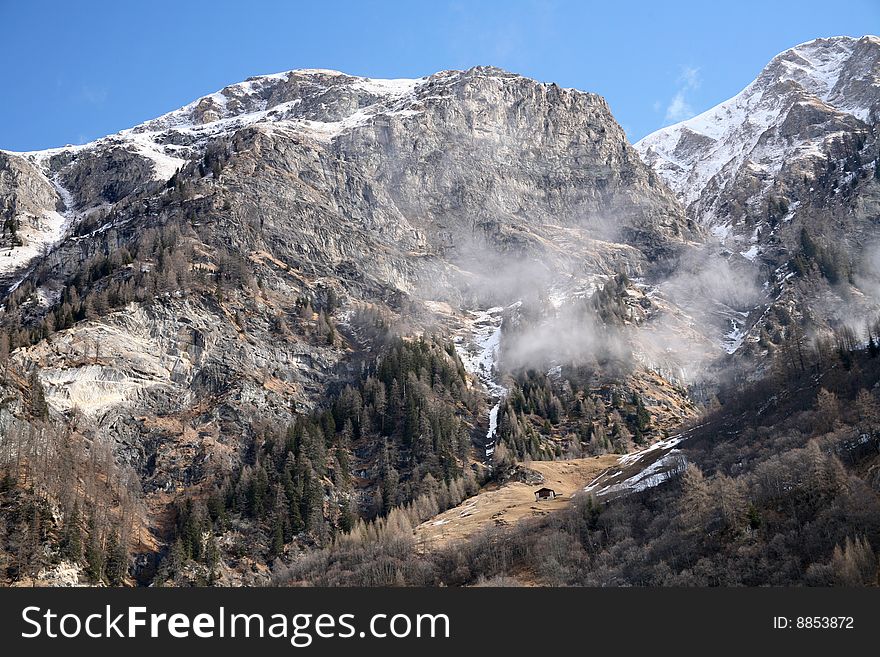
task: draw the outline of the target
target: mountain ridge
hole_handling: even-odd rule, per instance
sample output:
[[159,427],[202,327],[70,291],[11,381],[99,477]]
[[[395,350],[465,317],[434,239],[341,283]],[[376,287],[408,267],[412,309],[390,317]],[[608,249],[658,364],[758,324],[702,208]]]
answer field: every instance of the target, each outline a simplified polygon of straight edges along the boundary
[[[42,200],[44,217],[35,212],[32,199],[15,199],[22,194],[10,195],[29,211],[32,241],[45,248],[71,227],[77,216],[107,209],[120,198],[158,182],[166,182],[191,159],[202,156],[211,144],[249,127],[262,132],[288,131],[290,137],[313,141],[325,148],[340,148],[344,135],[360,129],[372,130],[377,122],[401,124],[400,131],[419,131],[421,118],[442,110],[441,105],[455,102],[458,94],[469,93],[468,88],[493,85],[496,93],[501,87],[530,89],[546,97],[550,94],[569,104],[573,102],[600,115],[597,120],[605,123],[611,115],[606,102],[599,96],[532,80],[492,67],[476,67],[463,71],[444,71],[422,78],[402,80],[377,80],[328,71],[309,69],[253,77],[197,99],[179,109],[87,144],[20,153],[0,151],[6,159],[21,158],[16,166],[33,181],[29,185],[49,185],[55,192],[54,204]],[[114,169],[113,180],[97,189],[95,181],[101,169]],[[0,263],[0,271],[23,264],[19,261]],[[15,214],[15,208],[8,208],[6,215]],[[622,135],[613,136],[622,143]]]

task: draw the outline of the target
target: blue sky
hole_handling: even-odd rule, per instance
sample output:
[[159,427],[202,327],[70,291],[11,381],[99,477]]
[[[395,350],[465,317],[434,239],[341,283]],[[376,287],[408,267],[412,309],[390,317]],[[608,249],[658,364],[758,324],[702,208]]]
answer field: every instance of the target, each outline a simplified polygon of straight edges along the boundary
[[535,78],[602,94],[633,141],[664,125],[697,113],[735,94],[753,78],[773,55],[795,44],[820,36],[880,34],[880,0],[849,0],[838,5],[827,0],[708,2],[555,1],[551,0],[362,2],[201,1],[0,1],[0,20],[5,52],[0,72],[0,149],[29,150],[89,141],[146,120],[249,76],[305,67],[328,68],[371,77],[417,77],[441,70],[491,64]]

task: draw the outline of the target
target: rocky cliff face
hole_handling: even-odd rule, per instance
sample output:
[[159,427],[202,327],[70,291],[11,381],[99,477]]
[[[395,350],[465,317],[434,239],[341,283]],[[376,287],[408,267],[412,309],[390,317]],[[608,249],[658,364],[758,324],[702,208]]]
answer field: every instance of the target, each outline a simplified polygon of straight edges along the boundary
[[[445,73],[418,80],[368,80],[328,71],[297,71],[252,79],[225,89],[160,118],[86,146],[4,157],[21,164],[41,186],[41,195],[20,185],[7,194],[9,208],[24,193],[34,214],[64,211],[63,229],[33,238],[33,244],[55,253],[43,264],[52,264],[51,278],[75,276],[82,260],[124,244],[150,226],[162,225],[184,208],[199,238],[264,266],[308,276],[293,286],[338,284],[358,298],[392,298],[402,293],[423,300],[450,301],[457,307],[487,300],[510,303],[522,296],[524,287],[534,290],[553,285],[574,288],[582,277],[623,271],[632,277],[655,277],[697,233],[669,192],[641,162],[599,96],[532,81],[490,67]],[[187,198],[173,210],[165,183],[180,169],[176,182],[187,187]],[[9,284],[29,259],[22,257],[3,270]]]
[[26,267],[44,253],[46,245],[57,243],[69,228],[68,221],[58,212],[65,207],[58,191],[43,172],[28,159],[0,151],[0,233],[0,283],[9,286],[13,281],[10,275]]
[[[19,156],[70,193],[66,209],[83,214],[156,189],[155,181],[167,181],[178,167],[203,168],[210,157],[231,161],[223,179],[233,211],[225,214],[235,221],[260,224],[270,240],[275,232],[300,231],[297,250],[314,268],[341,262],[353,254],[372,253],[358,270],[375,269],[380,278],[406,286],[400,276],[408,267],[402,262],[379,264],[388,248],[429,259],[437,255],[454,263],[484,261],[487,243],[508,252],[540,257],[569,228],[589,239],[611,241],[661,251],[693,234],[675,201],[640,162],[601,97],[538,83],[492,68],[479,68],[464,72],[447,72],[419,80],[367,80],[327,71],[299,71],[250,79],[155,120],[87,146]],[[566,250],[544,261],[577,260],[580,255]],[[297,225],[272,225],[280,214]]]
[[[249,79],[150,122],[83,146],[1,156],[0,205],[20,225],[24,245],[9,242],[0,264],[5,304],[0,320],[14,347],[11,362],[20,375],[5,384],[19,411],[0,414],[0,426],[25,436],[17,421],[30,410],[112,448],[117,463],[134,473],[146,500],[141,518],[162,543],[168,502],[184,491],[205,490],[252,463],[269,426],[285,426],[297,414],[327,403],[328,393],[357,380],[374,347],[370,336],[380,315],[404,335],[435,333],[469,340],[474,310],[538,299],[551,315],[561,304],[580,303],[620,273],[629,278],[618,298],[621,331],[613,350],[635,349],[638,371],[657,370],[681,381],[696,348],[708,361],[723,354],[713,343],[716,329],[696,324],[657,288],[703,236],[665,185],[637,156],[601,97],[483,67],[411,80],[370,80],[328,71],[296,71]],[[379,479],[388,476],[379,440],[353,448],[351,468],[358,476],[358,503],[369,504]],[[658,410],[656,431],[693,411],[682,388],[672,388],[654,373],[644,401]],[[489,408],[475,391],[457,411],[479,449],[469,459],[484,460]],[[330,479],[324,481],[328,509],[336,504]],[[629,400],[625,373],[615,388]],[[608,354],[582,353],[596,363]]]
[[733,98],[696,117],[651,134],[636,144],[636,148],[687,207],[688,216],[707,230],[729,253],[731,267],[764,278],[762,300],[734,327],[740,342],[751,350],[766,353],[769,335],[777,345],[786,333],[777,316],[791,313],[804,317],[809,333],[848,325],[861,333],[878,311],[875,226],[879,209],[877,122],[880,111],[880,38],[868,36],[858,39],[846,37],[819,39],[795,47],[776,56],[753,82]]

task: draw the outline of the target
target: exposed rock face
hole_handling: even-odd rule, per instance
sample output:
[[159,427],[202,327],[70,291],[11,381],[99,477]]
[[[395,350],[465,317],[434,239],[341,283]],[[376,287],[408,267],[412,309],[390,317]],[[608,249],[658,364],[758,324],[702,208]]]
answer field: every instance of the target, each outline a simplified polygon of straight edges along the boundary
[[[27,156],[70,191],[73,208],[79,211],[112,204],[133,194],[148,194],[153,177],[164,181],[187,159],[196,163],[207,149],[230,157],[232,166],[223,177],[234,209],[228,219],[260,224],[268,239],[289,238],[291,223],[274,225],[280,218],[295,223],[301,238],[291,250],[314,267],[335,265],[368,252],[372,257],[354,267],[362,274],[374,268],[376,276],[401,288],[413,284],[414,253],[423,261],[440,255],[457,263],[485,259],[484,246],[492,243],[505,252],[567,260],[569,269],[593,249],[570,250],[583,238],[633,244],[655,255],[693,234],[676,202],[641,163],[600,97],[536,82],[495,69],[479,68],[464,72],[445,72],[420,80],[368,80],[325,71],[298,71],[257,78],[232,86],[160,118],[91,145]],[[560,250],[556,246],[570,229],[578,232]],[[402,259],[387,252],[390,248],[408,256]]]
[[[200,299],[173,296],[150,304],[136,304],[96,321],[85,322],[27,350],[21,355],[40,367],[42,385],[54,410],[68,414],[75,412],[117,442],[128,463],[143,467],[146,457],[144,436],[158,436],[158,442],[188,440],[187,433],[218,435],[222,426],[224,437],[215,442],[194,441],[214,459],[230,459],[243,426],[253,421],[284,423],[289,417],[291,400],[309,403],[321,398],[343,353],[329,346],[316,345],[293,339],[279,340],[269,329],[274,303],[266,296],[253,305],[246,321],[229,315],[224,305]],[[189,470],[199,464],[185,461],[177,466],[183,470],[158,469],[157,476],[176,479],[179,485],[196,478]],[[182,413],[187,418],[177,435],[173,422],[168,432],[155,417],[178,417]]]
[[[731,268],[758,273],[765,280],[763,301],[733,327],[739,342],[755,350],[762,329],[779,334],[780,326],[773,320],[777,306],[807,318],[816,328],[848,324],[861,330],[878,310],[875,225],[878,218],[880,187],[877,176],[877,122],[880,117],[880,37],[868,36],[857,39],[846,37],[819,39],[794,47],[773,59],[754,82],[733,98],[696,117],[648,135],[635,147],[679,197],[693,220],[707,229],[730,253]],[[804,230],[820,251],[816,270],[822,275],[808,283],[791,265],[803,252]]]
[[10,219],[17,216],[38,216],[48,209],[55,210],[59,200],[58,195],[44,175],[25,158],[10,153],[0,152],[0,197],[4,198],[3,209],[3,219]]
[[[466,71],[447,71],[419,80],[369,80],[326,71],[293,71],[236,84],[155,120],[88,145],[2,157],[23,172],[3,183],[3,200],[20,216],[26,199],[33,212],[55,212],[63,229],[43,240],[45,256],[26,256],[2,270],[6,304],[0,319],[23,345],[11,357],[20,371],[35,371],[52,417],[86,429],[114,449],[118,461],[136,472],[150,505],[241,466],[262,425],[286,426],[294,409],[307,410],[326,400],[327,391],[358,378],[371,346],[355,316],[364,302],[396,316],[405,332],[456,332],[466,325],[467,311],[553,294],[556,304],[586,297],[619,272],[635,280],[629,320],[641,368],[679,374],[693,354],[664,347],[651,354],[638,334],[687,335],[687,341],[717,356],[724,353],[655,289],[702,236],[668,189],[640,159],[600,97],[531,80],[489,67]],[[358,445],[352,466],[367,497],[379,474],[376,445]],[[650,390],[660,390],[668,416],[685,393],[652,374]],[[477,443],[486,435],[485,412],[467,424]],[[16,409],[27,408],[28,383],[20,377]],[[324,312],[332,313],[339,332],[327,331]]]
[[601,97],[541,84],[492,69],[476,69],[464,74],[439,74],[419,88],[411,112],[399,112],[373,124],[372,130],[350,131],[333,144],[338,154],[376,153],[364,161],[366,174],[388,188],[400,211],[430,229],[432,241],[465,253],[473,231],[510,239],[515,245],[539,236],[543,223],[580,228],[597,236],[624,243],[643,230],[651,239],[677,237],[688,232],[672,199],[661,186],[651,183]]
[[125,141],[118,145],[109,140],[105,147],[98,149],[85,149],[71,158],[66,152],[50,159],[49,167],[59,172],[58,177],[59,184],[70,191],[73,202],[73,209],[81,209],[113,204],[136,191],[141,191],[146,183],[153,180],[153,163],[137,152],[132,152]]
[[[197,178],[222,159],[223,176],[202,178],[209,192],[191,211],[234,251],[245,256],[262,252],[298,272],[339,280],[359,297],[403,293],[458,302],[465,296],[515,301],[524,285],[536,288],[587,275],[623,271],[632,277],[650,275],[695,234],[675,200],[638,158],[601,97],[534,81],[488,67],[463,72],[448,71],[420,80],[368,80],[325,71],[298,71],[257,78],[225,89],[177,111],[89,146],[23,156],[59,181],[80,221],[98,208],[113,209],[113,219],[98,227],[101,240],[110,227],[119,243],[144,228],[164,187],[153,179],[174,173],[170,165],[186,162],[181,177]],[[102,242],[86,238],[60,245],[55,259],[70,276],[84,255],[100,252]],[[133,211],[145,216],[131,224]]]
[[[329,274],[327,267],[349,269],[373,283],[447,298],[460,292],[462,285],[448,282],[450,263],[480,279],[523,258],[541,262],[541,269],[583,273],[583,261],[597,250],[596,240],[631,244],[655,256],[692,234],[675,202],[641,165],[601,98],[527,80],[489,68],[464,73],[443,73],[414,85],[411,97],[395,96],[359,112],[367,117],[338,119],[338,103],[317,127],[294,120],[258,124],[235,134],[235,154],[223,179],[232,193],[233,221],[260,226],[260,243],[247,246],[268,250],[283,260]],[[328,138],[328,132],[351,121],[353,125]],[[299,236],[295,244],[282,245],[293,230]]]

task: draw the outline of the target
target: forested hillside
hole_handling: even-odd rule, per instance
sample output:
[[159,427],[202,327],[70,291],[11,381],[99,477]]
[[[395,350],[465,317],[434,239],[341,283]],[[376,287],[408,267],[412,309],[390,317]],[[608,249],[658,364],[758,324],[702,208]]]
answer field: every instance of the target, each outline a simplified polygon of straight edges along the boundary
[[290,568],[275,580],[282,584],[310,582],[331,585],[393,584],[428,585],[521,584],[609,586],[876,585],[880,544],[880,403],[877,396],[880,368],[878,349],[806,350],[803,368],[780,361],[776,377],[729,392],[728,402],[697,420],[690,437],[679,446],[683,467],[657,487],[604,502],[584,492],[569,509],[506,528],[488,530],[471,541],[424,555],[413,539],[410,524],[402,521],[340,539],[334,546]]

